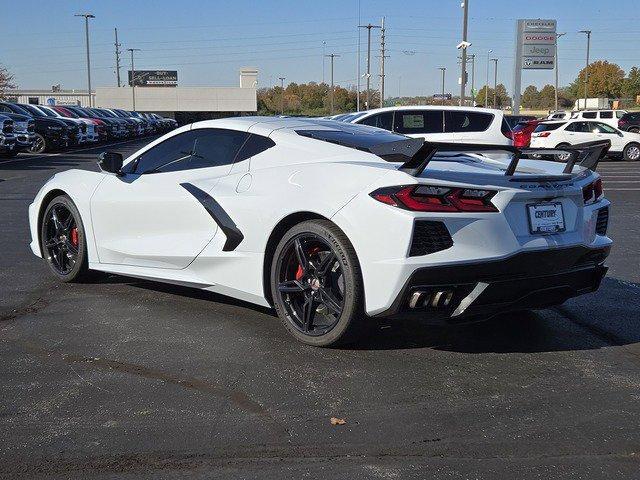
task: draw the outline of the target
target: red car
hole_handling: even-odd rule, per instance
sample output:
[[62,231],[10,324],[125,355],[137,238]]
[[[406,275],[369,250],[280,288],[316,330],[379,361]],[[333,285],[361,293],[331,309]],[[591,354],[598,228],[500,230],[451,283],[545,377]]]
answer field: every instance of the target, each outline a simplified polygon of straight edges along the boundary
[[515,147],[527,147],[530,145],[531,137],[532,132],[534,131],[536,127],[542,120],[537,119],[535,120],[531,120],[518,123],[512,130],[512,136],[513,142]]
[[74,111],[72,109],[66,108],[63,106],[53,106],[52,108],[59,112],[61,115],[66,116],[72,118],[77,118],[90,121],[94,125],[100,141],[106,141],[108,136],[107,131],[107,127],[104,121],[97,118],[85,118],[81,117]]

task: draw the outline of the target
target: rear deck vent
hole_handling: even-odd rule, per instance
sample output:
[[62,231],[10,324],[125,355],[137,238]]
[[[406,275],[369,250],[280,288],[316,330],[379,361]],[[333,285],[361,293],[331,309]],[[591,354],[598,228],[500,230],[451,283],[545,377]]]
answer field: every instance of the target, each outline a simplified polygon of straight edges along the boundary
[[605,207],[598,210],[596,225],[596,233],[603,236],[606,235],[608,226],[609,214],[609,207]]
[[412,241],[409,256],[418,256],[425,255],[439,251],[445,250],[453,246],[453,241],[449,232],[443,222],[436,221],[418,220],[415,223]]

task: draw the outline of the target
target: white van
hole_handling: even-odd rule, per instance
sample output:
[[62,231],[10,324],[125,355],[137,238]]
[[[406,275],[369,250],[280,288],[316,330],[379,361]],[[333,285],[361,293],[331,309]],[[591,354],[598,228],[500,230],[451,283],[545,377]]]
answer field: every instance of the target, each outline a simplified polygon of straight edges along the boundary
[[342,121],[373,126],[403,134],[412,137],[417,137],[436,142],[487,144],[502,145],[512,145],[512,135],[511,130],[506,122],[502,111],[494,109],[470,107],[440,106],[398,106],[373,109],[351,118]]

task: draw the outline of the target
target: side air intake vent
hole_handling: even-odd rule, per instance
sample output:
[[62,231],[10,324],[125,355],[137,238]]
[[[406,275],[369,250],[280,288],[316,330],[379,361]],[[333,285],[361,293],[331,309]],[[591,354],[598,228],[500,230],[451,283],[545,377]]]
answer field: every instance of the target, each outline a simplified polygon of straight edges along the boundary
[[596,233],[603,236],[606,235],[608,226],[609,214],[609,207],[605,207],[598,210],[598,213],[596,225]]
[[453,241],[449,232],[443,222],[436,221],[418,220],[415,223],[412,241],[409,256],[418,256],[425,255],[439,251],[445,250],[453,246]]

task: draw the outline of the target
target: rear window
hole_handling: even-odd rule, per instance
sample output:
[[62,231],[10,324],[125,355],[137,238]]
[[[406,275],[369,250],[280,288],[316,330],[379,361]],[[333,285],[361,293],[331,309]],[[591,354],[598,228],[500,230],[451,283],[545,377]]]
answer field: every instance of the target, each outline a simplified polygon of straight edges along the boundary
[[565,125],[565,122],[560,122],[558,123],[541,123],[535,128],[534,133],[549,131],[555,130],[564,125]]
[[400,111],[396,112],[394,126],[396,131],[400,133],[407,134],[443,133],[444,112],[440,110],[426,110],[422,111],[413,110],[409,111]]
[[612,119],[613,117],[613,111],[603,111],[601,112],[600,113],[600,118],[607,119]]
[[445,133],[474,132],[479,132],[486,131],[489,127],[493,119],[493,114],[479,112],[467,111],[447,110],[449,111],[445,111]]
[[393,112],[384,112],[367,117],[358,122],[360,124],[372,126],[380,128],[387,130],[392,130],[393,122]]

